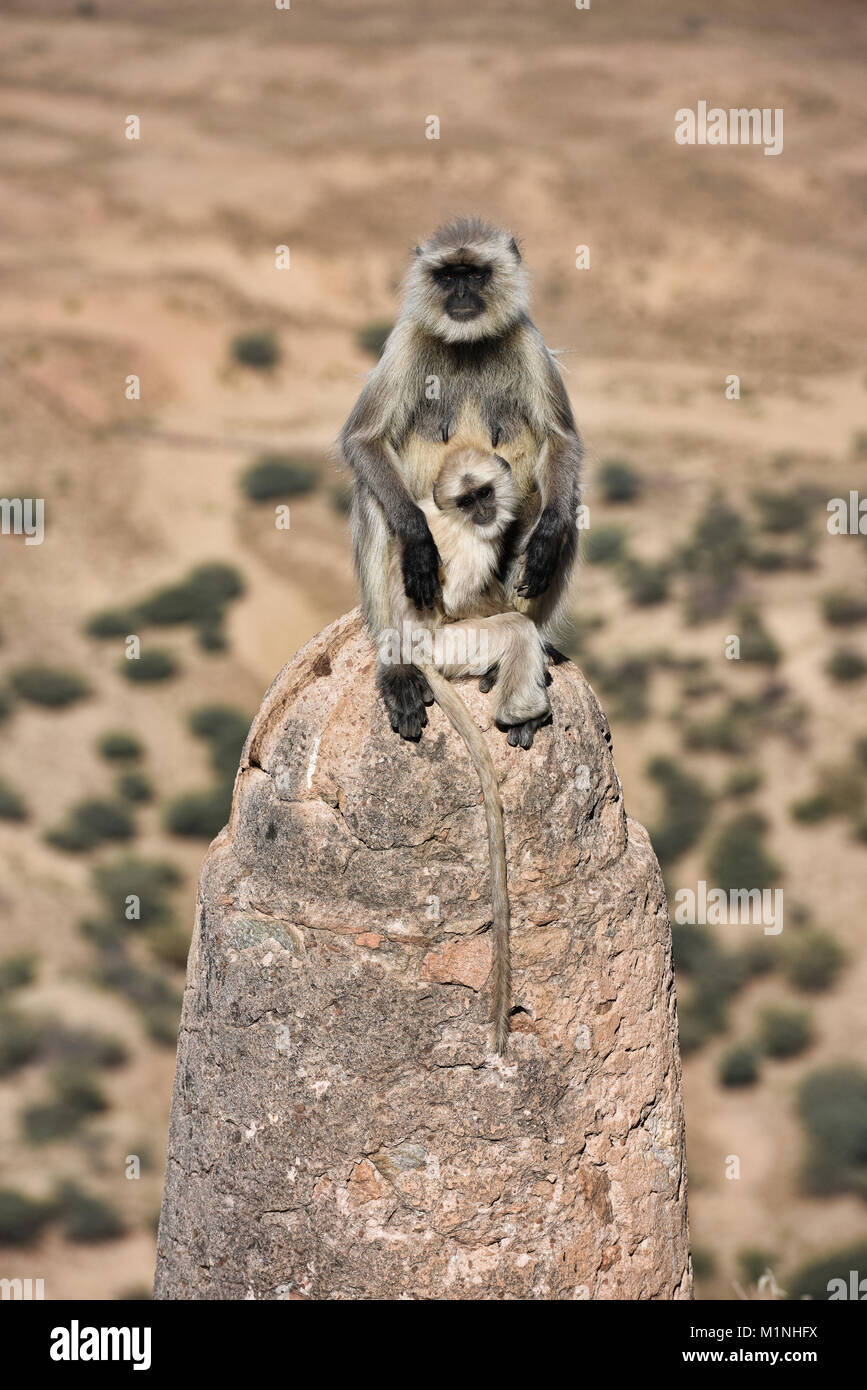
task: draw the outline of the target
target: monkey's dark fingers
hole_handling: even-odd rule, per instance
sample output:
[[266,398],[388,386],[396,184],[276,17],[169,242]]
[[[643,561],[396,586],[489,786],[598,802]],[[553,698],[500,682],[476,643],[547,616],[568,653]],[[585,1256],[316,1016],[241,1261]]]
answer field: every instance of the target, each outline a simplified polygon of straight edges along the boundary
[[489,693],[496,683],[499,675],[499,664],[497,663],[488,670],[479,680],[479,689],[481,693]]
[[380,690],[388,712],[392,729],[403,738],[412,741],[418,741],[428,721],[425,706],[434,700],[427,680],[419,669],[410,665],[383,666],[379,673]]
[[522,579],[515,592],[528,599],[539,597],[547,591],[558,570],[562,556],[570,554],[570,548],[574,546],[574,537],[569,527],[550,510],[546,509],[542,514],[536,527],[527,544]]
[[432,607],[441,594],[439,578],[440,556],[426,523],[423,535],[404,542],[402,557],[402,570],[406,595],[417,609],[422,610]]
[[532,747],[536,732],[542,727],[551,722],[551,715],[549,711],[544,715],[532,718],[519,724],[508,726],[507,731],[507,741],[510,746],[528,749]]

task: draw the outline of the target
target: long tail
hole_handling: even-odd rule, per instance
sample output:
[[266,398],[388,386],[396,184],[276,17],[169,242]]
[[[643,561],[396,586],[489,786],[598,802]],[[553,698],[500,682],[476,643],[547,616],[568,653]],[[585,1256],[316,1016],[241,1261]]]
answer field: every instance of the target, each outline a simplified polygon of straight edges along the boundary
[[502,804],[492,758],[487,744],[457,691],[435,667],[425,664],[421,668],[440,707],[467,747],[477,772],[483,794],[489,846],[491,873],[493,926],[493,985],[490,1019],[494,1025],[496,1049],[502,1056],[506,1052],[509,1034],[509,1018],[511,1002],[511,975],[509,935],[510,919]]

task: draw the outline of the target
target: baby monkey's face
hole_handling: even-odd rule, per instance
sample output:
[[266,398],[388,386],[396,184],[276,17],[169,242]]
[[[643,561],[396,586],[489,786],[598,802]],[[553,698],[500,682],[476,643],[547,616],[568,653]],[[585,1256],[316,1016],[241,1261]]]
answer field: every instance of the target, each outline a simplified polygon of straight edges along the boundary
[[476,526],[482,527],[490,525],[495,519],[497,512],[497,499],[494,485],[490,482],[467,475],[464,481],[466,489],[457,496],[455,506]]
[[462,450],[448,460],[434,490],[434,500],[441,511],[452,507],[461,519],[480,529],[504,529],[514,514],[514,491],[509,464],[497,454],[487,455],[475,450]]

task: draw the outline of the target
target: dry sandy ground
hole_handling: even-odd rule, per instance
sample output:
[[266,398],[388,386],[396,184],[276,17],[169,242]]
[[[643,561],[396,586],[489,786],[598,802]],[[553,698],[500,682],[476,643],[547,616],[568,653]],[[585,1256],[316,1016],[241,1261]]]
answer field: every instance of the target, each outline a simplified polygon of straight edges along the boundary
[[[91,1140],[31,1150],[20,1143],[17,1111],[45,1089],[36,1068],[0,1085],[0,1182],[40,1195],[71,1174],[122,1208],[132,1234],[106,1248],[73,1247],[52,1234],[26,1258],[47,1280],[49,1296],[109,1297],[149,1282],[173,1059],[147,1041],[136,1014],[89,982],[91,953],[75,924],[90,907],[87,864],[46,847],[40,835],[73,802],[109,785],[92,741],[114,724],[140,731],[162,799],[207,780],[205,749],[185,734],[184,714],[215,698],[253,712],[266,684],[301,643],[355,600],[344,520],[329,506],[330,446],[371,362],[354,341],[360,326],[393,317],[400,270],[415,239],[455,211],[475,210],[519,233],[535,278],[537,322],[562,358],[590,454],[588,493],[593,527],[622,519],[635,554],[659,560],[684,541],[713,484],[737,503],[754,488],[814,483],[830,497],[865,483],[851,440],[867,427],[862,308],[857,293],[867,187],[867,107],[863,71],[867,18],[855,3],[687,5],[635,3],[580,12],[515,4],[327,4],[272,12],[258,3],[149,3],[92,5],[7,3],[0,24],[0,306],[2,493],[47,498],[48,534],[41,548],[5,538],[0,592],[3,665],[37,658],[90,671],[95,696],[63,715],[20,709],[0,746],[0,775],[26,790],[34,818],[2,833],[3,948],[37,948],[41,975],[22,1002],[124,1036],[134,1060],[106,1082],[114,1107],[90,1126]],[[821,669],[834,640],[821,620],[816,596],[836,582],[865,593],[864,546],[826,536],[819,502],[814,571],[750,577],[747,587],[784,652],[782,675],[809,710],[804,748],[771,739],[758,752],[772,852],[785,864],[787,902],[803,904],[847,946],[850,963],[841,984],[814,1006],[819,1042],[803,1060],[767,1066],[752,1092],[722,1092],[714,1078],[719,1049],[750,1032],[761,1004],[784,993],[777,979],[755,985],[736,1003],[731,1034],[686,1065],[693,1240],[718,1259],[700,1294],[731,1297],[738,1250],[756,1245],[774,1252],[781,1268],[867,1232],[867,1210],[855,1197],[809,1202],[797,1194],[801,1133],[792,1111],[798,1078],[821,1061],[865,1057],[863,900],[867,854],[838,822],[796,828],[786,812],[818,764],[848,758],[853,732],[867,732],[863,693],[831,685]],[[247,596],[231,610],[229,652],[206,657],[184,629],[158,638],[182,659],[182,675],[162,687],[129,687],[117,673],[118,648],[81,635],[87,614],[178,578],[195,561],[229,559],[243,571]],[[707,656],[713,676],[737,693],[753,681],[722,656],[730,616],[685,630],[677,601],[647,611],[630,606],[608,571],[588,567],[576,590],[576,611],[607,619],[594,649],[600,658],[657,648]],[[769,159],[758,148],[681,148],[673,142],[674,112],[698,101],[785,108],[785,154]],[[649,755],[680,750],[673,681],[658,677],[648,719],[614,727],[616,755],[631,813],[654,820],[657,794],[644,775]],[[277,533],[270,510],[242,502],[238,471],[267,447],[321,460],[326,489],[293,505],[291,530]],[[167,839],[155,807],[140,814],[139,852],[169,855],[187,871],[179,912],[188,922],[201,847]],[[646,481],[641,504],[615,510],[593,486],[597,459],[628,456]],[[228,343],[237,332],[268,327],[279,335],[283,360],[265,376],[231,365]],[[123,1156],[147,1149],[153,1162],[138,1184],[123,1179]],[[704,873],[698,852],[678,864],[677,883],[691,884]],[[693,764],[716,787],[728,764],[708,755]],[[741,375],[743,399],[724,399],[727,374]],[[141,376],[141,401],[123,398],[127,374]],[[591,246],[591,270],[574,269],[575,245]],[[728,1154],[741,1157],[740,1182],[723,1177]],[[441,140],[425,140],[425,118],[440,116]],[[123,138],[128,115],[140,116],[141,140]],[[291,269],[275,269],[275,247],[290,246]],[[24,1257],[0,1251],[4,1270]]]

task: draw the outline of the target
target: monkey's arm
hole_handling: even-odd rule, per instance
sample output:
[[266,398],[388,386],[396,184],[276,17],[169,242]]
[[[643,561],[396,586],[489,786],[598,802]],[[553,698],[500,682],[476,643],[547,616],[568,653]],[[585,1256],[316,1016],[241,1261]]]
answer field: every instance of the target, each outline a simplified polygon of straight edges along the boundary
[[[550,354],[543,348],[544,397],[545,405],[544,419],[545,439],[540,453],[541,475],[538,479],[543,502],[541,514],[526,546],[523,575],[516,592],[527,599],[547,598],[543,608],[552,612],[563,596],[575,558],[577,543],[577,509],[580,499],[580,474],[583,450],[562,378]],[[543,621],[547,613],[539,615]]]
[[364,389],[342,433],[341,441],[344,458],[354,472],[366,485],[382,509],[388,529],[401,543],[403,576],[406,595],[418,609],[430,608],[440,595],[439,572],[440,558],[424,514],[411,495],[393,462],[384,436],[384,415],[376,399],[383,388],[373,377]]

